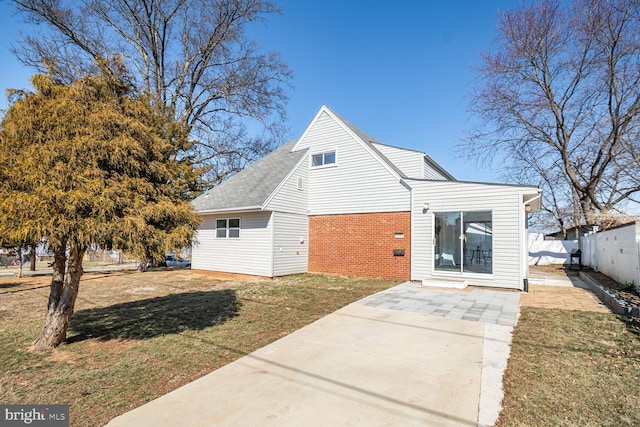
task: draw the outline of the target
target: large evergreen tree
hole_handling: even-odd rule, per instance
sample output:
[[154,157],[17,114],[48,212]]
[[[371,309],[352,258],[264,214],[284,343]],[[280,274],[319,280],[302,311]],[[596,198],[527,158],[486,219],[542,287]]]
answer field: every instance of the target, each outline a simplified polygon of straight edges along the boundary
[[198,224],[198,217],[189,204],[190,186],[198,176],[189,158],[179,158],[188,147],[187,130],[169,119],[173,114],[158,109],[147,97],[133,95],[129,86],[110,71],[81,79],[69,85],[61,84],[46,76],[37,75],[32,78],[34,93],[16,92],[0,128],[0,234],[13,241],[37,241],[44,238],[54,253],[53,272],[45,326],[34,344],[39,349],[54,347],[64,340],[78,292],[84,254],[89,245],[116,246],[145,260],[163,256],[165,250],[188,245]]

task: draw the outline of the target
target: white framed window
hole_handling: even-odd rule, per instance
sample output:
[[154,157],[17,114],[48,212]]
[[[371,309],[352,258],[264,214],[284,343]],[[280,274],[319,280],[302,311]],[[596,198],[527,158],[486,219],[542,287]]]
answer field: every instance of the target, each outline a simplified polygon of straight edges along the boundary
[[216,220],[216,238],[239,238],[240,234],[240,218],[220,218]]
[[314,167],[330,166],[336,164],[336,152],[337,151],[334,150],[325,152],[313,154],[311,157],[311,166]]

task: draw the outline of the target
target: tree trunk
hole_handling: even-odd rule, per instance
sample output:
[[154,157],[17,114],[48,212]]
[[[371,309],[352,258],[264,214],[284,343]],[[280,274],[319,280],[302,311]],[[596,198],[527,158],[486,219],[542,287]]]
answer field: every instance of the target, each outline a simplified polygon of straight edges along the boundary
[[18,274],[17,278],[22,278],[23,276],[23,259],[22,249],[20,248],[17,249],[18,259],[18,263],[19,267]]
[[71,248],[67,274],[65,272],[66,257],[65,252],[66,245],[62,245],[54,250],[54,258],[53,273],[47,313],[45,324],[39,336],[32,345],[37,350],[46,350],[57,346],[66,339],[66,334],[74,308],[79,288],[80,279],[83,273],[82,266],[82,260],[83,252],[77,248]]
[[31,246],[30,259],[30,271],[36,271],[36,246],[34,245]]
[[149,264],[146,260],[141,259],[139,262],[138,269],[139,272],[146,272]]
[[580,206],[582,210],[582,214],[585,222],[585,225],[589,226],[598,225],[598,211],[589,200],[585,199],[580,199]]
[[561,232],[563,236],[563,240],[566,240],[567,233],[567,229],[565,225],[563,217],[561,212],[560,212],[556,214],[556,221],[557,221]]

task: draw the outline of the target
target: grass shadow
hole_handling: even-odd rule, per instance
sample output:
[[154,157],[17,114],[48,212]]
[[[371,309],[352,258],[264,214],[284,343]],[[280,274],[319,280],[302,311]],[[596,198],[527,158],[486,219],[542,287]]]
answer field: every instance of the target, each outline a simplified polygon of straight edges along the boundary
[[82,278],[82,282],[90,281],[91,280],[102,279],[110,277],[129,275],[138,273],[138,270],[134,270],[130,269],[131,270],[106,270],[102,271],[98,270],[92,271],[88,271],[84,272]]
[[19,282],[11,282],[7,283],[1,283],[0,286],[0,290],[12,288],[22,286],[23,284]]
[[118,339],[147,339],[168,334],[174,334],[189,330],[200,330],[223,323],[238,315],[240,306],[234,290],[218,290],[214,291],[182,293],[118,304],[107,307],[79,311],[73,315],[69,329],[73,334],[66,340],[69,343],[95,338],[103,340]]
[[620,316],[620,317],[625,324],[627,330],[639,340],[640,340],[640,318],[628,317],[624,316]]

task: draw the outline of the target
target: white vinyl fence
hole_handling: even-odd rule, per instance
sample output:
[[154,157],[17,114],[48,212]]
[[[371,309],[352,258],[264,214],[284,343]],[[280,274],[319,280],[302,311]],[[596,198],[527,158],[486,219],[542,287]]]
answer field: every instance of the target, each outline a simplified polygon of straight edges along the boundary
[[577,240],[544,240],[544,235],[537,233],[530,233],[528,237],[529,257],[529,265],[541,265],[564,264],[569,264],[569,254],[574,250],[578,250],[579,244]]
[[581,241],[582,263],[595,269],[623,284],[633,284],[640,292],[640,224],[633,223],[628,225],[584,236]]

